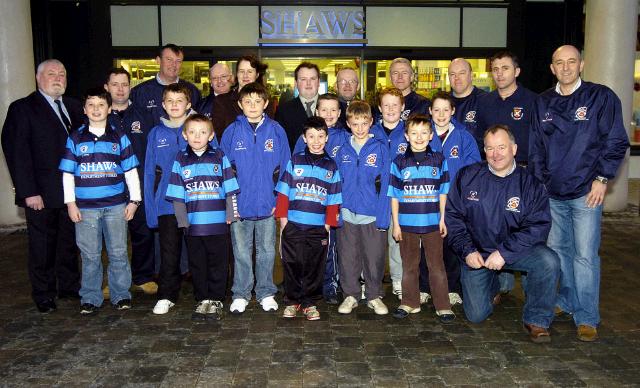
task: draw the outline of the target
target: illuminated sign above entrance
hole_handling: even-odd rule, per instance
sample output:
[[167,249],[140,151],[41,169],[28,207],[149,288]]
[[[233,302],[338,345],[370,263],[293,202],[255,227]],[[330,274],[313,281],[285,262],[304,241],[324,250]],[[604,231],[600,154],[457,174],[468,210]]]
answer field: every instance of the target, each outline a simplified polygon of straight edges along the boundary
[[361,46],[367,43],[365,36],[365,14],[362,7],[321,7],[317,6],[311,7],[288,7],[262,6],[260,17],[260,27],[261,37],[258,43],[265,45],[311,44],[316,45],[356,45]]

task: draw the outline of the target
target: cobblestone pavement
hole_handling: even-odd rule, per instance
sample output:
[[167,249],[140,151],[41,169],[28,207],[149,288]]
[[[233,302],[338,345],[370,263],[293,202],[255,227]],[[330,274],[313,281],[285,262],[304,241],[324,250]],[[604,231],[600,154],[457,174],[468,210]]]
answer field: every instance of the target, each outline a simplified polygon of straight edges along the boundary
[[[472,324],[465,320],[460,308],[455,309],[459,318],[451,325],[442,325],[435,319],[433,305],[406,320],[398,321],[389,316],[378,317],[363,304],[352,315],[338,315],[336,306],[318,305],[322,315],[321,321],[285,320],[275,313],[265,313],[253,301],[243,316],[225,315],[221,321],[197,323],[190,320],[194,304],[190,285],[185,283],[180,301],[167,316],[153,316],[151,309],[155,301],[153,297],[135,293],[133,310],[120,312],[107,305],[94,317],[80,317],[78,301],[59,300],[57,313],[40,315],[30,299],[26,267],[26,235],[22,231],[0,236],[0,384],[8,386],[212,386],[264,386],[283,387],[316,386],[368,386],[393,387],[454,386],[458,385],[502,387],[515,386],[640,386],[640,248],[638,207],[630,207],[627,212],[606,215],[603,226],[601,308],[603,322],[598,343],[577,342],[573,323],[558,322],[552,325],[552,343],[544,345],[531,344],[523,332],[520,320],[522,297],[519,292],[509,295],[489,320],[482,324]],[[384,300],[390,308],[397,305],[396,299],[390,294]],[[282,278],[278,267],[275,278]]]

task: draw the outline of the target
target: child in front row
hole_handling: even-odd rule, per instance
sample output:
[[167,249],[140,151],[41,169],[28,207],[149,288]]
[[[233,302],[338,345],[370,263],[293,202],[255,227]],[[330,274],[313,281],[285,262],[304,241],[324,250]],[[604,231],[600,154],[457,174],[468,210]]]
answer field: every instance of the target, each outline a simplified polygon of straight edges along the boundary
[[264,311],[275,311],[279,308],[274,296],[277,291],[273,281],[276,235],[274,213],[276,201],[274,189],[290,158],[290,149],[285,131],[279,124],[264,114],[269,101],[268,92],[261,83],[254,82],[246,85],[240,90],[238,103],[244,113],[225,129],[221,142],[222,149],[236,169],[238,182],[241,192],[236,196],[239,219],[231,224],[231,232],[234,260],[233,298],[230,308],[231,313],[243,314],[251,298],[254,285],[254,276],[252,255],[255,235],[256,258],[255,263],[255,288],[256,298]]
[[[63,173],[64,201],[67,205],[69,217],[75,223],[76,241],[82,257],[81,302],[81,315],[90,315],[96,313],[103,303],[102,282],[103,275],[102,262],[102,241],[104,236],[109,258],[108,275],[111,302],[117,310],[125,310],[131,308],[131,272],[127,252],[127,221],[132,219],[140,203],[141,198],[139,178],[137,172],[138,161],[134,153],[129,139],[125,133],[111,127],[106,121],[111,110],[111,96],[102,87],[89,89],[84,100],[84,112],[89,120],[89,124],[70,134],[59,168]],[[125,181],[129,194],[129,199],[125,188]]]
[[[328,129],[328,137],[325,148],[325,152],[332,158],[334,158],[342,144],[349,140],[350,136],[348,132],[342,127],[338,121],[341,115],[340,102],[338,96],[332,93],[326,93],[318,97],[316,108],[316,115],[323,118]],[[338,258],[336,243],[336,228],[332,227],[329,232],[329,239],[326,264],[324,272],[323,291],[324,301],[329,304],[338,304],[338,299],[337,292],[339,287]],[[295,144],[293,154],[304,151],[306,144],[302,135]]]
[[179,152],[174,163],[165,199],[173,202],[178,226],[185,229],[185,236],[189,257],[189,268],[192,275],[194,294],[197,304],[192,318],[196,320],[207,319],[220,320],[225,296],[228,267],[228,250],[229,236],[226,211],[227,198],[239,192],[238,185],[229,161],[220,148],[213,148],[208,144],[215,136],[212,123],[206,116],[195,114],[188,117],[183,126],[182,136],[189,142],[186,150]]
[[321,298],[330,227],[336,227],[339,205],[342,201],[340,175],[333,159],[326,154],[325,149],[327,142],[328,131],[324,120],[316,115],[307,119],[303,127],[303,137],[306,147],[303,151],[294,154],[276,187],[278,194],[275,217],[280,219],[281,231],[281,254],[284,270],[284,301],[286,305],[283,318],[294,318],[301,308],[307,320],[317,320],[321,317],[316,307],[316,301]]
[[388,310],[381,298],[382,292],[382,282],[385,266],[385,251],[389,221],[389,199],[386,194],[389,176],[389,153],[387,144],[369,133],[373,120],[370,106],[364,101],[353,101],[346,110],[347,123],[353,135],[339,149],[335,159],[341,174],[343,203],[340,211],[342,224],[337,232],[339,257],[339,270],[341,285],[345,298],[337,310],[342,314],[349,314],[358,304],[358,299],[361,295],[360,274],[365,278],[367,306],[379,315],[388,314]]
[[425,250],[434,305],[440,322],[447,323],[455,319],[448,297],[447,277],[444,267],[442,250],[446,227],[444,221],[444,211],[449,185],[447,162],[442,153],[433,151],[429,145],[433,135],[429,118],[424,115],[415,115],[405,122],[405,135],[410,145],[405,154],[397,156],[392,163],[388,195],[391,199],[391,211],[393,220],[393,237],[399,242],[402,260],[402,296],[400,305],[392,315],[396,318],[405,318],[410,314],[420,312],[419,273],[419,265],[421,254],[421,248]]

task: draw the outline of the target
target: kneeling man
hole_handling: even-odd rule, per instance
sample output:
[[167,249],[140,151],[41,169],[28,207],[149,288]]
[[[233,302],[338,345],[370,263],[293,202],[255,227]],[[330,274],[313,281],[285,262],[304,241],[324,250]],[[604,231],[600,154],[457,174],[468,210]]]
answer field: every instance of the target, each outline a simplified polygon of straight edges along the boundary
[[551,219],[548,195],[542,184],[522,167],[517,166],[514,159],[517,151],[514,136],[507,126],[497,125],[487,129],[483,138],[487,161],[465,167],[458,174],[455,181],[451,186],[445,212],[450,244],[455,253],[465,261],[461,273],[463,293],[463,306],[467,319],[475,323],[484,321],[493,311],[494,299],[499,293],[498,271],[505,269],[527,272],[527,281],[524,287],[526,298],[523,310],[523,325],[533,342],[550,342],[548,329],[553,320],[555,299],[559,274],[559,258],[545,243],[551,227]]

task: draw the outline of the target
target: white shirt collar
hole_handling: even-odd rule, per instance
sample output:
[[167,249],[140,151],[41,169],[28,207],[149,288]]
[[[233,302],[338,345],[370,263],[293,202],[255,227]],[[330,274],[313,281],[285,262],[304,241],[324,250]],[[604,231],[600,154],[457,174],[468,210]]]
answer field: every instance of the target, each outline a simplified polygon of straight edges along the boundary
[[[582,82],[580,77],[578,80],[575,84],[570,93],[569,93],[565,95],[570,95],[574,93],[581,85]],[[561,90],[560,88],[560,84],[559,81],[556,85],[555,89],[556,93],[561,94],[559,95],[564,95]]]
[[[515,158],[509,171],[508,170],[504,177],[506,177],[512,174],[515,170],[517,165],[516,166]],[[499,176],[491,166],[490,164],[487,164],[490,171],[492,173],[497,176]]]

